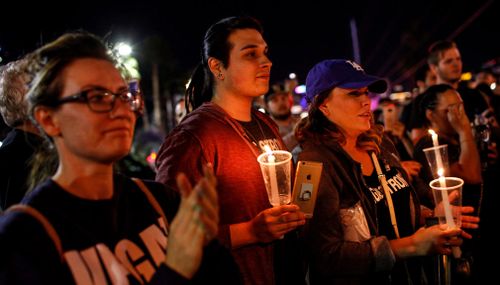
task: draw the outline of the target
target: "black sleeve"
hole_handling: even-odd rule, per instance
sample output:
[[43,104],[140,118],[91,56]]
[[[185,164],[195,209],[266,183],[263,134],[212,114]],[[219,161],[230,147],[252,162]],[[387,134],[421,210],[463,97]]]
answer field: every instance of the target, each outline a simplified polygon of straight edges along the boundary
[[223,247],[216,239],[206,246],[204,250],[202,262],[198,271],[192,280],[193,284],[244,284],[238,266],[227,248]]
[[433,146],[429,136],[425,136],[419,140],[415,146],[414,151],[414,160],[420,163],[422,166],[419,176],[425,182],[423,183],[428,183],[433,180],[433,176],[431,170],[424,153],[423,149]]
[[408,125],[406,126],[408,131],[410,131],[413,129],[420,128],[424,127],[425,117],[425,113],[422,109],[421,104],[421,102],[424,96],[423,97],[420,93],[418,96],[414,98],[411,104],[411,108],[409,116]]
[[[413,159],[418,162],[422,165],[421,173],[420,171],[419,176],[413,177],[413,181],[410,183],[414,188],[419,199],[420,204],[422,204],[430,208],[434,208],[433,204],[434,204],[431,190],[427,182],[421,177],[427,177],[426,174],[422,174],[422,172],[428,171],[428,165],[426,169],[427,163],[425,157],[423,159],[420,154],[423,154],[423,151],[420,151],[421,143],[416,150],[419,151]],[[387,140],[383,139],[383,143],[382,144],[392,152],[397,151]],[[411,181],[410,180],[406,172],[406,171],[401,171],[403,176],[407,181]],[[401,164],[401,158],[398,162],[399,167],[403,168]],[[424,159],[424,161],[421,160]]]
[[431,189],[429,185],[419,176],[415,176],[417,177],[413,177],[412,186],[414,187],[419,199],[420,203],[421,204],[429,208],[433,209],[434,207],[434,202]]
[[274,242],[274,265],[276,284],[299,285],[305,285],[305,278],[307,270],[307,264],[305,263],[306,253],[306,246],[302,231],[303,229],[295,230],[285,234],[284,238]]
[[[204,248],[202,262],[198,271],[189,284],[243,284],[242,278],[240,274],[238,266],[234,260],[229,250],[224,247],[215,239]],[[171,188],[161,183],[152,181],[145,181],[147,186],[157,199],[164,211],[170,224],[172,222],[178,210],[180,203],[180,194]],[[165,278],[169,273],[161,272],[161,278]],[[174,277],[168,275],[165,280],[169,280]]]
[[153,285],[159,284],[178,285],[190,284],[189,280],[185,278],[181,275],[175,271],[173,270],[165,264],[162,264],[158,269],[153,277],[148,284]]
[[480,92],[476,89],[471,89],[467,87],[461,86],[457,90],[462,98],[464,105],[465,111],[470,121],[473,122],[476,114],[480,114],[485,111],[488,107],[487,103]]
[[54,244],[38,221],[26,214],[22,213],[8,213],[0,218],[0,284],[71,284],[72,279],[68,270],[64,270],[64,266]]
[[202,262],[199,269],[192,280],[188,280],[164,264],[159,267],[157,272],[149,284],[172,284],[176,285],[189,284],[233,284],[237,285],[243,283],[238,267],[228,250],[216,241],[212,241],[204,250]]
[[412,129],[408,127],[411,125],[410,124],[411,116],[413,109],[414,105],[414,101],[412,101],[407,104],[408,105],[404,105],[400,116],[399,121],[404,124],[406,129]]

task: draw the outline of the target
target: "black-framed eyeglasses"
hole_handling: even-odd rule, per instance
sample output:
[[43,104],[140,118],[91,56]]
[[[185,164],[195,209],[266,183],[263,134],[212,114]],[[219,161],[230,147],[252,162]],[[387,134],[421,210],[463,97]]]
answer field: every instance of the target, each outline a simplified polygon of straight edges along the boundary
[[120,98],[123,102],[127,102],[132,112],[141,112],[142,106],[142,98],[139,92],[132,92],[126,89],[118,93],[113,93],[105,88],[94,88],[92,89],[85,90],[76,94],[61,98],[54,102],[53,105],[56,106],[71,102],[75,102],[86,103],[91,110],[98,113],[110,112],[114,107],[117,98]]

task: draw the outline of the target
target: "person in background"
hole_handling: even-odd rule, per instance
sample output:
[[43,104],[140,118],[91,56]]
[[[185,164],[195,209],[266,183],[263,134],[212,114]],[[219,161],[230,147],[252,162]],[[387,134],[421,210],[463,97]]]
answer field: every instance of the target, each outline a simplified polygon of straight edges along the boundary
[[175,118],[177,126],[179,124],[185,116],[186,114],[185,100],[186,99],[182,98],[178,100],[175,106]]
[[476,88],[486,100],[489,106],[488,110],[475,118],[474,125],[474,131],[483,169],[483,193],[480,216],[481,218],[481,240],[479,243],[479,258],[475,258],[475,267],[479,282],[487,283],[497,277],[497,267],[489,262],[491,255],[491,251],[490,244],[496,242],[496,237],[498,202],[500,198],[500,194],[498,190],[498,175],[500,172],[500,162],[498,154],[500,153],[500,128],[498,128],[498,122],[500,122],[500,97],[498,92],[500,89],[498,82],[496,84],[496,89],[492,90],[491,88],[496,79],[491,69],[484,69],[476,75]]
[[428,184],[418,177],[422,166],[421,163],[413,159],[414,147],[412,142],[405,131],[405,126],[399,121],[398,110],[399,107],[396,102],[388,98],[382,98],[378,103],[381,110],[381,115],[375,122],[384,126],[383,132],[384,130],[383,136],[391,141],[397,150],[401,165],[406,172],[408,176],[409,181],[417,193],[421,204],[421,208],[422,216],[426,217],[432,214],[430,208],[433,208],[433,198]]
[[43,143],[43,139],[39,134],[38,130],[32,123],[29,118],[27,104],[25,100],[25,96],[28,90],[28,83],[31,78],[27,70],[29,61],[27,55],[25,58],[11,62],[4,66],[0,72],[0,112],[7,125],[12,128],[0,147],[0,211],[7,209],[10,205],[19,203],[27,192],[30,187],[28,182],[31,170],[31,160],[36,148]]
[[[482,172],[480,159],[478,150],[470,123],[464,109],[463,101],[457,91],[448,84],[438,84],[428,88],[422,95],[420,117],[424,118],[424,126],[435,131],[438,135],[439,145],[447,145],[449,171],[446,175],[463,179],[464,183],[462,190],[462,205],[473,206],[475,210],[474,215],[479,216],[482,206],[483,197]],[[462,248],[462,258],[470,260],[472,279],[456,276],[453,278],[458,278],[465,284],[477,284],[473,279],[477,278],[478,244],[480,237],[479,233],[476,229],[473,233],[474,237],[471,241],[466,240]],[[420,177],[428,184],[434,177],[429,167],[423,150],[433,146],[432,137],[428,135],[422,137],[415,146],[415,159],[424,165]]]
[[236,265],[227,251],[216,242],[211,242],[217,233],[218,213],[216,180],[209,165],[204,166],[204,174],[193,190],[183,174],[177,177],[181,195],[154,181],[133,180],[113,173],[113,164],[130,151],[136,119],[143,105],[141,96],[131,92],[116,66],[116,62],[102,41],[91,33],[80,32],[66,34],[36,50],[31,64],[34,74],[29,94],[29,113],[40,130],[49,140],[57,152],[59,163],[56,173],[23,199],[22,204],[12,206],[0,219],[0,284],[185,284],[189,280],[219,285],[225,281],[238,284],[239,277]]
[[[468,86],[467,82],[461,82],[462,62],[459,50],[456,44],[451,41],[436,41],[429,49],[428,62],[430,67],[437,76],[437,84],[448,84],[457,90],[463,102],[463,107],[469,120],[476,127],[481,124],[480,121],[489,121],[492,135],[490,141],[491,142],[489,146],[490,150],[486,149],[486,152],[492,156],[491,161],[498,161],[498,150],[496,147],[497,140],[500,139],[500,129],[493,115],[494,110],[487,99],[487,96],[483,96],[480,89],[474,89]],[[475,138],[479,141],[481,138]]]
[[269,114],[274,121],[278,126],[280,134],[288,150],[292,151],[298,144],[294,134],[294,129],[299,119],[298,117],[292,115],[291,109],[293,100],[291,99],[291,95],[287,92],[281,92],[277,92],[267,93],[264,97],[266,109]]
[[[383,93],[388,84],[380,78],[366,74],[361,66],[351,60],[335,59],[321,61],[309,71],[306,81],[306,97],[309,103],[309,115],[295,132],[303,150],[299,155],[299,159],[324,163],[313,217],[304,228],[308,251],[310,284],[420,284],[423,280],[421,263],[418,257],[434,254],[451,254],[451,245],[461,245],[460,229],[443,229],[437,225],[425,228],[419,225],[419,202],[406,174],[401,166],[394,146],[383,135],[381,126],[375,124],[370,109],[371,102],[368,92]],[[388,183],[383,183],[382,174]]]
[[488,123],[492,129],[492,132],[496,139],[500,136],[499,124],[500,114],[500,102],[499,96],[496,96],[492,88],[497,85],[497,81],[494,72],[490,69],[484,69],[475,74],[475,89],[480,93],[487,105],[487,110],[482,113],[478,116],[476,116],[475,120],[481,120],[485,122],[483,123]]
[[416,88],[414,88],[412,96],[413,98],[411,102],[404,106],[401,116],[400,120],[405,126],[406,131],[409,135],[412,141],[413,146],[422,136],[427,135],[427,129],[423,128],[422,121],[418,116],[418,108],[421,97],[420,95],[429,87],[436,84],[437,77],[434,73],[430,68],[428,64],[425,64],[417,70],[415,74],[415,82]]
[[447,84],[451,86],[455,89],[458,89],[462,73],[462,60],[460,52],[455,42],[446,40],[436,41],[430,46],[428,51],[427,62],[431,71],[436,75],[436,84]]
[[427,90],[427,88],[436,84],[437,78],[436,74],[432,71],[427,63],[420,68],[416,71],[415,76],[415,80],[416,90],[413,91],[417,94],[415,95],[417,95],[421,94]]
[[[269,88],[269,82],[272,63],[268,57],[268,46],[262,35],[262,27],[256,19],[249,17],[230,17],[213,24],[206,32],[202,47],[202,57],[192,76],[186,94],[188,113],[179,125],[166,138],[159,151],[157,162],[157,180],[175,188],[175,178],[180,170],[188,174],[189,181],[195,181],[202,176],[201,167],[207,163],[212,163],[218,182],[218,192],[220,211],[220,218],[218,238],[226,247],[230,248],[243,275],[245,284],[282,284],[303,283],[304,278],[294,277],[301,271],[288,264],[281,269],[281,261],[300,264],[300,260],[286,257],[274,252],[289,240],[287,235],[283,240],[279,238],[305,223],[305,216],[295,204],[272,207],[269,201],[260,167],[257,158],[268,147],[275,150],[285,148],[275,123],[266,115],[252,108],[253,99],[267,93]],[[291,254],[298,252],[298,248],[289,248],[283,252]]]
[[413,144],[407,134],[405,129],[405,125],[401,122],[399,120],[400,107],[397,103],[389,98],[383,98],[379,100],[377,109],[381,110],[379,117],[376,119],[376,123],[382,124],[384,127],[385,136],[386,134],[391,140],[396,147],[402,160],[406,161],[412,159],[413,153]]
[[476,115],[483,113],[488,107],[487,103],[482,96],[477,90],[469,88],[466,84],[460,84],[463,64],[460,52],[455,42],[446,40],[434,42],[430,47],[427,61],[431,70],[437,76],[436,84],[448,84],[458,91],[464,103],[466,114],[471,122],[473,122]]
[[[469,121],[465,113],[463,103],[460,96],[456,90],[447,84],[437,84],[427,89],[420,103],[420,113],[424,120],[424,126],[433,130],[437,133],[440,145],[444,144],[448,144],[448,155],[450,162],[450,171],[449,175],[456,177],[462,178],[466,184],[479,184],[482,182],[480,161],[478,151]],[[433,175],[430,171],[424,154],[423,149],[434,146],[430,135],[425,135],[416,143],[414,156],[416,160],[421,162],[425,167],[422,173],[425,181],[429,182],[433,179]]]

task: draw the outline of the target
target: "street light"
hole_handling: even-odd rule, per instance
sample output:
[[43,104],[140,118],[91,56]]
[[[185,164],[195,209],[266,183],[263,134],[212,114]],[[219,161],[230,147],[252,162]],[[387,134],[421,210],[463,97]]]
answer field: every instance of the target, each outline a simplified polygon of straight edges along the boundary
[[129,80],[136,80],[140,79],[140,74],[138,70],[138,62],[132,55],[132,48],[129,44],[122,42],[118,42],[113,48],[116,53],[118,62],[120,66],[124,73],[125,77]]
[[115,48],[120,56],[127,57],[131,55],[132,51],[132,47],[128,44],[121,42],[115,46]]

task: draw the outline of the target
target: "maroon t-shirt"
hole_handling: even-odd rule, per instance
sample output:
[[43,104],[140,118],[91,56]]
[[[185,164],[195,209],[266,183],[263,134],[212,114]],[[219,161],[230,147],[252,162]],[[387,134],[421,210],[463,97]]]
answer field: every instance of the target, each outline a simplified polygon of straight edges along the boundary
[[[273,122],[266,115],[254,110],[252,112],[252,120],[258,120],[259,124],[251,123],[243,127],[241,123],[231,118],[223,109],[212,103],[205,103],[186,117],[166,138],[159,151],[156,163],[158,169],[156,180],[177,189],[175,178],[179,172],[184,172],[193,185],[203,176],[202,166],[208,162],[212,164],[217,180],[217,186],[220,210],[219,240],[231,249],[229,225],[249,221],[262,211],[271,207],[268,198],[257,157],[262,152],[260,145],[267,144],[273,149],[286,149]],[[231,250],[239,266],[246,284],[274,284],[274,262],[273,243],[253,244]]]

